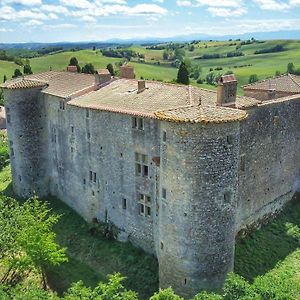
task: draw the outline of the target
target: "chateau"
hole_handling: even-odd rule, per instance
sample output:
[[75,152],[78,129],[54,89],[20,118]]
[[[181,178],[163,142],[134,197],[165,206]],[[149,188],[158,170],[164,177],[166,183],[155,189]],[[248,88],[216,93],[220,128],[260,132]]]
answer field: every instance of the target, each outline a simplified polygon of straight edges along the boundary
[[10,149],[14,192],[26,198],[36,192],[39,196],[54,195],[69,205],[87,220],[111,221],[120,229],[119,240],[127,240],[158,257],[160,288],[172,286],[175,291],[186,298],[204,289],[216,289],[221,287],[228,272],[233,271],[235,238],[239,231],[259,223],[282,208],[292,197],[299,185],[300,173],[300,78],[292,75],[285,75],[244,87],[245,96],[237,96],[237,81],[233,75],[222,76],[216,92],[189,86],[175,85],[151,81],[135,80],[133,67],[123,65],[120,78],[112,78],[107,71],[100,71],[95,76],[70,72],[46,72],[12,80],[2,85],[6,106],[7,126]]

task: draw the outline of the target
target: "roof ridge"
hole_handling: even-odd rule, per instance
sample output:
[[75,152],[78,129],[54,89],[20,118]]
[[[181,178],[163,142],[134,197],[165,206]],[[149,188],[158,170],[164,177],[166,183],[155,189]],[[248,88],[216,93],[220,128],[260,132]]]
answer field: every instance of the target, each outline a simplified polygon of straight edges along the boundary
[[277,75],[279,76],[274,76],[267,78],[266,78],[262,80],[257,81],[253,83],[248,84],[241,86],[242,88],[255,85],[259,83],[262,83],[272,79],[275,79],[287,76],[290,74],[288,73],[284,73],[286,74]]
[[[293,76],[297,76],[298,75],[288,73],[288,75],[294,83],[300,87],[300,83],[297,82],[293,77]],[[300,79],[300,76],[299,77]]]

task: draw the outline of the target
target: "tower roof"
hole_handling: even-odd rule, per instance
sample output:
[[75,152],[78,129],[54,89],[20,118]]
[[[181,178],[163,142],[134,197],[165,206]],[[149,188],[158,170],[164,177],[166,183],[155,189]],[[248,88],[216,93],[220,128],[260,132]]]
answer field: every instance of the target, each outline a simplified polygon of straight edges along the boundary
[[43,87],[47,86],[47,83],[42,81],[26,79],[27,78],[19,78],[9,81],[6,82],[0,85],[1,88],[10,89],[25,89],[30,88]]

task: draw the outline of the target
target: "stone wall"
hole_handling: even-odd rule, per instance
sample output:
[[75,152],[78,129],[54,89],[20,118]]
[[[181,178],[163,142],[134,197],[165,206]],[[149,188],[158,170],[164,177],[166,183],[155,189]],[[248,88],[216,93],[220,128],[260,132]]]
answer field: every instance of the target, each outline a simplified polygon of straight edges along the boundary
[[[156,203],[157,168],[151,158],[159,155],[158,124],[155,120],[145,119],[145,130],[132,129],[132,117],[127,115],[81,108],[66,104],[64,110],[59,108],[61,99],[51,96],[46,96],[48,120],[49,144],[49,151],[52,169],[51,174],[51,193],[61,199],[74,209],[88,221],[96,218],[101,221],[112,221],[121,231],[120,237],[124,240],[129,240],[138,246],[151,253],[155,253],[154,236],[157,232],[154,228],[157,222],[155,213]],[[136,176],[135,165],[135,152],[148,155],[149,177]],[[151,217],[140,215],[138,199],[140,193],[151,196]],[[123,208],[123,199],[126,199],[126,209]],[[56,136],[56,141],[52,138],[53,132]],[[92,178],[89,177],[92,171]]]
[[247,119],[241,123],[241,160],[242,162],[239,174],[239,198],[237,220],[237,231],[254,222],[278,211],[286,202],[290,200],[299,184],[300,176],[300,158],[298,149],[300,149],[300,95],[298,96],[293,96],[291,100],[278,100],[266,102],[258,107],[248,111],[249,115]]
[[216,125],[184,124],[163,122],[161,126],[161,134],[166,136],[166,141],[161,146],[161,190],[166,189],[166,199],[163,198],[163,190],[159,206],[159,251],[158,255],[160,278],[160,287],[165,288],[171,285],[177,293],[187,297],[191,297],[202,289],[216,289],[221,287],[228,272],[233,269],[236,206],[237,200],[239,141],[239,123]]
[[41,88],[31,88],[33,89],[15,90],[4,89],[5,104],[7,120],[7,126],[12,170],[13,186],[15,193],[23,197],[27,197],[32,196],[34,192],[40,196],[48,195],[49,189],[48,163],[47,142],[46,117],[44,103],[40,93]]

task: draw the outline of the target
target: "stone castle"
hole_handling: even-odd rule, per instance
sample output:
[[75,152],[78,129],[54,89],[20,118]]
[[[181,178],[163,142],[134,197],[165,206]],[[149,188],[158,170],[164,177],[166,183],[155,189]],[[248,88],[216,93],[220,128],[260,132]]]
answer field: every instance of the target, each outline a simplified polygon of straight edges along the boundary
[[300,109],[300,78],[292,75],[282,76],[244,87],[245,96],[237,96],[237,81],[233,75],[222,76],[217,92],[187,86],[167,84],[159,82],[135,80],[133,67],[125,66],[121,68],[121,78],[112,78],[107,71],[100,71],[95,75],[51,71],[13,80],[1,85],[4,91],[14,190],[19,196],[28,197],[35,191],[40,197],[50,194],[58,197],[89,221],[96,219],[102,222],[110,221],[120,229],[119,239],[129,241],[158,257],[160,288],[171,286],[180,295],[188,297],[204,289],[216,289],[221,287],[228,272],[233,270],[235,239],[237,233],[277,212],[291,199],[297,188],[300,177]]

